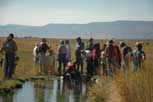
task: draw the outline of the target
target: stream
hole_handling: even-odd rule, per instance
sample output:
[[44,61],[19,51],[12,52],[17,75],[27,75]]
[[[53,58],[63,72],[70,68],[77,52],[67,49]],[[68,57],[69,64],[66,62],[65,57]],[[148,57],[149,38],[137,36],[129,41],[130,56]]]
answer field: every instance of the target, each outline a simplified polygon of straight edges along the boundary
[[54,79],[56,80],[48,81],[37,81],[35,82],[29,81],[24,84],[23,83],[23,88],[14,90],[15,91],[11,94],[8,94],[4,96],[0,96],[0,102],[85,102],[86,100],[86,98],[83,98],[86,96],[88,89],[89,85],[87,83],[81,82],[83,83],[71,82],[66,82],[62,80],[60,80]]

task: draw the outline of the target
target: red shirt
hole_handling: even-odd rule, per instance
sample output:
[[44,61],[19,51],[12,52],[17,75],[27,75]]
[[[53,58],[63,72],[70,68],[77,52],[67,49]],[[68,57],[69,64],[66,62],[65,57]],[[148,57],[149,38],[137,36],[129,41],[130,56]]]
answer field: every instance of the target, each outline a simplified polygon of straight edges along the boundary
[[115,54],[116,60],[121,60],[121,53],[119,48],[116,44],[115,46],[114,44],[115,50],[116,56]]
[[107,57],[115,57],[116,53],[115,54],[115,49],[114,45],[111,45],[106,47],[104,55]]

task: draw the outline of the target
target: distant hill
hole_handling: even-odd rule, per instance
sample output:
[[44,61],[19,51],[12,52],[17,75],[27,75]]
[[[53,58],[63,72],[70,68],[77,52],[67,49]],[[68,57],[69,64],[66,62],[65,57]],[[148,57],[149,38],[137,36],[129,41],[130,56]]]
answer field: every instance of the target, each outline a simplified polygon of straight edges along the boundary
[[153,21],[114,21],[112,22],[96,22],[85,24],[50,24],[42,26],[34,26],[18,25],[14,25],[12,24],[0,26],[0,35],[1,37],[5,36],[9,33],[11,32],[15,34],[16,36],[21,37],[29,36],[36,37],[55,38],[75,38],[79,36],[83,37],[84,38],[89,38],[91,37],[100,39],[111,38],[117,38],[122,39],[120,38],[129,39],[153,39]]

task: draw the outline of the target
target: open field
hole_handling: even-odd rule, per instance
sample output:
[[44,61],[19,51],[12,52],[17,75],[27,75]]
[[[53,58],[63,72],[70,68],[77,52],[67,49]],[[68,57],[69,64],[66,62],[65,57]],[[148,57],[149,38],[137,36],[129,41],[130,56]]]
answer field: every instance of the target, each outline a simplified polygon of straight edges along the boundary
[[[101,78],[100,83],[99,83],[92,88],[90,92],[89,90],[90,100],[93,102],[153,102],[153,83],[152,79],[153,75],[153,62],[152,64],[153,56],[153,41],[149,40],[151,41],[143,41],[144,43],[144,50],[146,53],[147,59],[145,63],[145,67],[144,71],[136,72],[138,73],[130,73],[124,74],[122,73],[118,75],[114,76],[114,78],[110,78],[110,79],[102,77]],[[13,78],[17,78],[21,77],[26,78],[31,77],[37,75],[38,69],[33,66],[33,60],[32,51],[35,44],[35,42],[40,41],[40,39],[25,39],[17,38],[19,39],[15,39],[17,43],[18,47],[18,51],[17,54],[19,55],[20,59],[16,68],[16,71],[14,76],[13,77]],[[48,39],[48,44],[52,46],[53,50],[56,52],[59,40],[56,40]],[[76,58],[75,57],[74,54],[75,42],[76,44],[75,40],[71,40],[70,42],[72,46],[72,59]],[[126,41],[134,50],[134,45],[136,41],[137,40],[126,40]],[[1,67],[0,70],[0,83],[3,79],[3,72]],[[102,40],[97,40],[97,42],[99,42],[102,44],[106,41]],[[5,39],[0,38],[0,47],[2,43],[2,41]],[[87,44],[88,40],[84,40],[84,43]],[[4,57],[2,56],[4,55],[0,54],[0,58]],[[119,42],[117,41],[116,41],[117,43]],[[149,42],[149,44],[146,43]]]

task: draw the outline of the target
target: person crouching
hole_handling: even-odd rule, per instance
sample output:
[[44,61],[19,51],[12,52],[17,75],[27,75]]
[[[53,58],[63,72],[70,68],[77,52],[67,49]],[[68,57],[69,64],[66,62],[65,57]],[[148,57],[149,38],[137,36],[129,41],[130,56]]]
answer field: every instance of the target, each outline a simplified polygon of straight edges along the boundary
[[65,70],[64,76],[64,80],[68,80],[72,81],[73,80],[77,81],[81,81],[81,74],[76,68],[76,62],[68,62],[68,63]]

